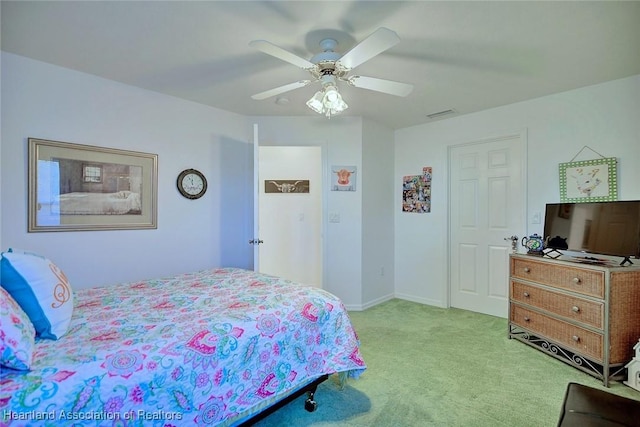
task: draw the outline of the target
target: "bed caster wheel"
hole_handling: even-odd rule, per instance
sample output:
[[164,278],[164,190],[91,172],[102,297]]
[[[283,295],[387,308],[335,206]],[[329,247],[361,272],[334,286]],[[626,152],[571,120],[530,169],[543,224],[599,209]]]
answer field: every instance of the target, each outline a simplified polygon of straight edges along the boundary
[[308,398],[305,402],[305,410],[309,412],[314,412],[317,408],[317,402],[311,398]]

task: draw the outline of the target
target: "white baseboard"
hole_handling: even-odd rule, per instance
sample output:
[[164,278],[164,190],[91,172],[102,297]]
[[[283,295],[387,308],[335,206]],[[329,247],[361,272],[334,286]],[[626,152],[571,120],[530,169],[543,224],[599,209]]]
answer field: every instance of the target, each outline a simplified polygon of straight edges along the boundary
[[444,308],[448,308],[442,301],[429,299],[425,298],[417,297],[410,295],[399,293],[393,293],[395,294],[390,294],[365,303],[360,305],[345,305],[346,311],[363,311],[367,309],[375,306],[395,298],[418,303],[433,306]]
[[367,309],[385,302],[395,298],[394,294],[389,294],[387,295],[368,302],[358,305],[346,305],[345,303],[345,308],[349,311],[363,311]]
[[401,299],[422,304],[439,307],[443,308],[447,308],[447,305],[442,301],[419,297],[414,296],[400,293],[396,293],[395,298]]

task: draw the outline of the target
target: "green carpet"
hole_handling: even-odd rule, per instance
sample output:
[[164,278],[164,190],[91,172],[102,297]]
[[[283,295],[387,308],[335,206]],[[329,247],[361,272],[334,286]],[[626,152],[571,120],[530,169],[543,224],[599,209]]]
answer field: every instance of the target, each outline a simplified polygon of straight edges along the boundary
[[[361,312],[351,312],[350,317],[361,341],[361,350],[368,368],[358,380],[350,380],[342,391],[333,377],[320,385],[315,396],[319,408],[312,414],[304,410],[303,396],[256,424],[261,427],[276,426],[404,426],[543,427],[556,425],[567,384],[575,382],[598,388],[605,389],[600,381],[518,341],[508,339],[506,319],[455,309],[443,309],[401,300],[392,300]],[[608,390],[617,394],[640,400],[640,392],[615,381]]]

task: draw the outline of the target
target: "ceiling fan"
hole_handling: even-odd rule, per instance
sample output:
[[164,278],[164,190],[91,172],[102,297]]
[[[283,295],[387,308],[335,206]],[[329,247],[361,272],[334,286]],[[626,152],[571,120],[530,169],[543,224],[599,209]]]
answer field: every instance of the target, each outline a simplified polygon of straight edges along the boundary
[[407,96],[413,89],[413,85],[389,80],[357,75],[348,75],[351,70],[398,43],[400,39],[394,31],[381,27],[342,56],[335,51],[338,42],[330,37],[320,41],[320,47],[324,50],[307,60],[265,40],[252,40],[249,45],[265,53],[297,66],[309,72],[313,78],[306,80],[301,80],[258,93],[251,97],[256,100],[261,100],[303,87],[315,82],[320,82],[322,88],[306,103],[312,110],[330,117],[343,111],[349,107],[338,92],[337,81],[343,81],[357,88],[362,88],[398,96]]

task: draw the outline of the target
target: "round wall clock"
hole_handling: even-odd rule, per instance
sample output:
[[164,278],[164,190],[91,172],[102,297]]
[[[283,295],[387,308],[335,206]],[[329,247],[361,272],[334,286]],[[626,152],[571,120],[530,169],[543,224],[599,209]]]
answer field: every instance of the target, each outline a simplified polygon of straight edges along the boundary
[[186,169],[179,174],[177,180],[177,187],[180,193],[185,197],[189,199],[197,199],[203,196],[207,189],[207,182],[205,176],[200,171],[193,169]]

